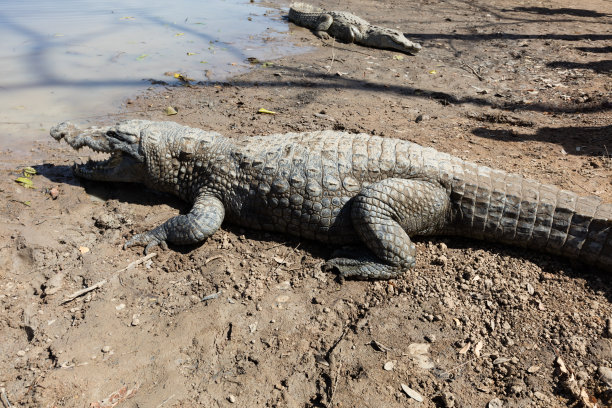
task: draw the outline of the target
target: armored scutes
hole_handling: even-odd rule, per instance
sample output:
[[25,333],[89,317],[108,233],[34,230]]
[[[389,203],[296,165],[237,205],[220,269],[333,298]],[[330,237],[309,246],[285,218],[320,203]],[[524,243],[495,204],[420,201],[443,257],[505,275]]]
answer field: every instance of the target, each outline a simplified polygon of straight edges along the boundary
[[140,182],[156,190],[174,194],[194,205],[188,214],[174,217],[155,229],[132,237],[124,246],[143,245],[146,251],[157,245],[198,243],[212,235],[224,220],[251,228],[282,232],[339,246],[356,245],[355,249],[340,249],[327,264],[338,269],[342,276],[362,278],[389,278],[397,276],[414,265],[416,252],[410,237],[416,235],[453,234],[507,243],[579,260],[607,271],[612,271],[612,205],[596,197],[586,197],[512,174],[471,163],[433,149],[394,139],[332,131],[287,134],[231,139],[214,132],[186,127],[175,123],[132,120],[112,126],[80,130],[70,123],[63,123],[50,130],[56,140],[63,139],[74,148],[87,146],[96,151],[110,153],[109,160],[74,166],[76,176],[94,180]]
[[421,50],[421,45],[410,41],[399,31],[383,27],[372,25],[365,20],[348,12],[336,11],[328,11],[303,3],[291,3],[288,17],[290,21],[297,25],[311,29],[320,38],[327,39],[331,36],[339,41],[358,44],[369,47],[394,50],[409,54],[415,54]]

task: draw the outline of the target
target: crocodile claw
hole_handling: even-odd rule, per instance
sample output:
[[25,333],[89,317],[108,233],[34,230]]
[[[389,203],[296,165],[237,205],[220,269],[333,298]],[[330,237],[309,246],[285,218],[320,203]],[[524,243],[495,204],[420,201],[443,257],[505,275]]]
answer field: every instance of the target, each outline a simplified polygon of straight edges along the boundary
[[147,232],[135,235],[126,242],[123,246],[124,250],[132,246],[145,246],[144,253],[146,256],[151,249],[160,246],[163,250],[167,250],[168,246],[166,240],[162,239],[158,237],[151,231],[147,231]]

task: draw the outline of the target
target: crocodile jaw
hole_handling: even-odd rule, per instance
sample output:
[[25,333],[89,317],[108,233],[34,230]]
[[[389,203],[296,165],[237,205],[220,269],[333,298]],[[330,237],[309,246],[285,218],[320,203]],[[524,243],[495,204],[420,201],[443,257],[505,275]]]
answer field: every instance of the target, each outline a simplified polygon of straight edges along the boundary
[[[400,51],[411,54],[415,54],[419,52],[422,48],[421,44],[411,42],[402,36],[398,38],[387,38],[383,43],[384,48],[394,49]],[[387,44],[384,43],[387,42]]]
[[64,140],[73,148],[77,150],[83,147],[88,147],[96,152],[111,154],[109,159],[98,161],[90,160],[84,164],[74,164],[73,173],[79,177],[91,180],[104,181],[139,182],[143,182],[145,178],[146,168],[144,157],[140,152],[140,137],[136,132],[127,133],[118,127],[91,127],[82,131],[70,122],[64,122],[53,127],[50,132],[51,136],[58,141]]

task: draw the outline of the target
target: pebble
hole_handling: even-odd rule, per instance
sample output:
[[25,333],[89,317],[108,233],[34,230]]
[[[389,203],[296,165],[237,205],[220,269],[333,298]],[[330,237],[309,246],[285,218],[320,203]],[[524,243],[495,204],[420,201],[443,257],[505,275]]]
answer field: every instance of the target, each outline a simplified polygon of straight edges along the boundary
[[503,402],[498,398],[494,398],[488,402],[487,408],[502,408],[503,406]]
[[612,387],[612,368],[601,366],[598,368],[598,372],[600,376],[602,381],[606,383],[609,387]]
[[55,200],[59,197],[59,189],[56,187],[54,187],[49,190],[49,193],[52,199]]
[[103,353],[107,353],[110,352],[111,348],[110,346],[106,345],[104,346],[103,346],[101,350]]
[[606,319],[606,328],[605,335],[608,337],[612,337],[612,317],[610,317]]
[[23,350],[19,350],[17,353],[18,356],[22,357],[26,355],[26,352]]
[[434,261],[434,264],[445,266],[446,266],[448,262],[448,258],[444,255],[440,255],[440,256],[435,257],[433,261]]
[[65,274],[61,272],[59,272],[46,281],[45,286],[45,293],[46,295],[50,295],[54,294],[59,291],[62,287]]
[[236,401],[236,397],[233,395],[231,393],[228,397],[228,401],[231,403],[235,403]]
[[120,304],[116,306],[116,310],[118,310],[118,311],[123,309],[127,306],[123,303]]
[[448,408],[454,408],[456,405],[456,398],[454,394],[450,392],[444,392],[442,395],[442,401],[443,407]]
[[536,397],[538,399],[543,401],[547,399],[546,395],[544,393],[537,391],[535,392],[534,393],[534,397]]
[[131,324],[132,326],[136,326],[140,324],[140,321],[138,317],[137,316],[139,315],[133,315],[133,320],[132,318]]
[[418,402],[422,402],[425,400],[424,399],[421,395],[421,394],[402,383],[401,386],[402,390],[411,398]]
[[393,370],[394,366],[394,363],[391,361],[387,362],[383,365],[384,370],[389,371]]

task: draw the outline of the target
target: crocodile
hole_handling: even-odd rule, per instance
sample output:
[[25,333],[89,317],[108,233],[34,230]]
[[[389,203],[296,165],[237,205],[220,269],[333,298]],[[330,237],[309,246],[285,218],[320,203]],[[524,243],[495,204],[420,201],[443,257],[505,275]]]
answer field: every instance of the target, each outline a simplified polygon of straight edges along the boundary
[[409,54],[416,54],[421,50],[422,46],[407,39],[400,31],[384,27],[373,25],[363,19],[348,12],[338,11],[326,11],[320,8],[304,3],[292,3],[289,10],[288,19],[295,24],[313,30],[314,34],[320,38],[325,39],[332,37],[339,41],[377,48],[394,50]]
[[236,138],[227,138],[216,132],[187,127],[173,122],[130,120],[112,125],[81,130],[68,121],[51,128],[50,134],[57,140],[64,140],[76,150],[86,146],[97,152],[109,153],[111,158],[74,165],[73,170],[78,177],[94,180],[143,183],[150,188],[173,194],[192,204],[190,212],[172,218],[152,230],[135,235],[125,242],[124,248],[145,245],[145,252],[158,245],[167,248],[167,242],[180,245],[198,243],[207,239],[226,221],[249,228],[286,233],[338,247],[327,264],[343,277],[382,279],[397,277],[415,265],[416,249],[411,236],[440,234],[459,235],[516,245],[574,259],[608,272],[612,271],[612,205],[595,196],[583,196],[510,173],[475,164],[436,150],[403,140],[329,130]]

